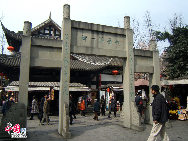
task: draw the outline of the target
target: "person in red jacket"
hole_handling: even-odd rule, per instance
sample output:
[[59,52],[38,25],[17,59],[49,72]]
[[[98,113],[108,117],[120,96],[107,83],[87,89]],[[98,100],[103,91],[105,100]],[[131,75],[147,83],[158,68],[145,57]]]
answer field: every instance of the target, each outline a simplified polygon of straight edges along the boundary
[[81,114],[81,116],[85,116],[85,100],[82,98],[80,106]]

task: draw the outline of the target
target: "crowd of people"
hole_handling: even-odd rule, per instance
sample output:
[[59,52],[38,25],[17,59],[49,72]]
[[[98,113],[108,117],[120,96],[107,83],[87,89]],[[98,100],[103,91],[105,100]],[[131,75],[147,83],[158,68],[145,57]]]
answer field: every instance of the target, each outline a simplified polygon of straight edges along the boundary
[[[165,98],[164,94],[160,94],[160,89],[158,85],[153,85],[151,88],[151,93],[154,98],[154,99],[151,104],[152,108],[153,123],[153,127],[149,136],[148,141],[152,141],[156,140],[157,136],[160,135],[162,139],[166,140],[170,139],[166,133],[165,124],[168,120],[169,118],[169,110],[176,109],[178,108],[176,107],[181,107],[180,105],[180,101],[178,98],[174,98],[174,102],[172,100],[171,107]],[[43,123],[49,124],[50,120],[49,118],[50,104],[49,104],[51,100],[49,96],[46,93],[39,103],[38,102],[35,96],[33,96],[30,112],[30,120],[33,120],[35,115],[39,118],[41,126],[45,124]],[[93,106],[94,117],[93,118],[94,120],[99,121],[99,118],[100,114],[105,117],[106,113],[106,108],[108,107],[108,118],[111,118],[111,113],[113,112],[114,117],[116,117],[116,113],[118,109],[118,102],[116,102],[114,95],[110,96],[109,104],[107,107],[107,103],[105,98],[103,94],[100,99],[94,99]],[[76,114],[78,109],[79,108],[81,116],[85,116],[86,115],[86,111],[87,103],[89,102],[86,102],[84,97],[81,97],[80,105],[78,108],[77,102],[75,104],[75,102],[71,94],[70,93],[69,102],[69,111],[70,123],[72,126],[73,120],[74,119],[76,119]],[[146,108],[143,103],[142,94],[141,90],[136,94],[135,99],[135,105],[137,106],[137,110],[141,117],[144,115],[144,109]],[[8,99],[3,101],[2,102],[2,109],[3,117],[5,117],[7,113],[13,104],[15,103],[13,95],[9,95]]]
[[[36,116],[38,116],[36,117],[40,120],[40,124],[43,125],[44,125],[45,121],[48,125],[49,123],[49,118],[50,104],[49,104],[51,99],[49,97],[46,93],[42,98],[40,102],[39,103],[34,95],[33,97],[31,107],[30,107],[28,112],[30,115],[30,120],[33,120],[35,115]],[[11,107],[15,102],[14,96],[13,95],[9,95],[9,96],[6,97],[8,98],[4,98],[2,102],[2,110],[3,118],[4,118]]]
[[[77,113],[77,108],[80,112],[81,116],[85,116],[86,114],[86,109],[87,105],[85,101],[85,98],[83,97],[82,96],[78,107],[73,101],[73,99],[71,95],[70,94],[69,101],[69,109],[70,123],[72,126],[73,120],[74,119],[76,118],[75,114]],[[98,121],[100,115],[105,116],[106,114],[106,101],[104,95],[102,95],[100,100],[98,99],[94,99],[93,106],[93,111],[94,115],[93,119]],[[108,111],[108,118],[111,118],[111,114],[113,111],[114,117],[116,117],[116,113],[118,108],[117,106],[118,104],[115,99],[114,96],[112,96],[109,102]]]
[[[50,97],[46,94],[41,98],[42,99],[38,101],[36,97],[34,95],[32,98],[31,106],[29,107],[28,114],[30,118],[29,119],[29,120],[33,120],[36,116],[39,120],[41,125],[44,125],[44,123],[49,124],[50,118],[49,120],[50,105],[50,101],[51,101]],[[81,116],[85,116],[86,114],[86,109],[88,102],[88,101],[86,102],[84,97],[81,98],[80,106],[77,105],[77,101],[76,103],[70,94],[69,101],[69,110],[70,124],[74,123],[73,122],[73,119],[76,119],[76,115],[79,109]],[[98,121],[99,119],[100,114],[103,116],[107,115],[106,114],[106,101],[104,95],[102,95],[100,100],[96,99],[94,99],[93,106],[94,117],[93,119]],[[2,112],[5,117],[6,113],[10,108],[13,103],[15,103],[14,98],[12,95],[10,95],[8,100],[4,101],[3,100]],[[114,96],[112,96],[109,102],[108,113],[108,117],[111,118],[111,112],[115,113],[114,114],[114,117],[116,117],[117,107],[116,101],[114,98]]]
[[44,125],[45,121],[48,125],[50,120],[49,117],[50,106],[49,106],[50,104],[49,103],[51,99],[50,98],[46,93],[43,98],[42,96],[41,102],[40,100],[40,104],[38,104],[38,103],[35,96],[33,96],[32,104],[31,107],[30,120],[33,120],[33,118],[35,115],[39,118],[41,126],[42,125]]

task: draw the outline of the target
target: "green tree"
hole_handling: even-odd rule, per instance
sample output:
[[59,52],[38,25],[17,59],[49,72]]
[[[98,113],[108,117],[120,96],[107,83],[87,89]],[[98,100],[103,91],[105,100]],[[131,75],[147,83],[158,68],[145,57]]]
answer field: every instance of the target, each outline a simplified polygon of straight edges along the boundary
[[[170,46],[165,49],[166,57],[164,60],[165,62],[166,60],[167,64],[165,72],[169,79],[172,79],[187,76],[188,74],[188,27],[187,25],[183,26],[182,25],[178,27],[176,26],[178,25],[173,24],[171,33],[167,32],[168,31],[163,32],[157,31],[155,32],[156,38],[159,41],[163,41],[167,39],[169,41],[170,45]],[[170,23],[176,23],[174,22],[170,21],[172,22]]]

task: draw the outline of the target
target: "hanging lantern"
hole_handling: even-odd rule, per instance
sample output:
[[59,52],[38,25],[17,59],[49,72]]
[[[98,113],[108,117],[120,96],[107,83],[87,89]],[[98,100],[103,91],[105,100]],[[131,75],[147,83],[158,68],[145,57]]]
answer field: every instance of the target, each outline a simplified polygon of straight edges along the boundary
[[116,75],[120,72],[117,70],[113,70],[112,73],[114,75]]
[[10,46],[6,48],[10,51],[13,51],[14,49],[14,47]]

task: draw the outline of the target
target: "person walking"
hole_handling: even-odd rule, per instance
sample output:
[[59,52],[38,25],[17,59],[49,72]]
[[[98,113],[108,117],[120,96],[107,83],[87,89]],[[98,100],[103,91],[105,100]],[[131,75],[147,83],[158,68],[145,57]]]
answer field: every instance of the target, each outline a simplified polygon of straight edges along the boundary
[[158,135],[160,134],[161,138],[161,140],[165,141],[169,141],[169,138],[166,132],[165,124],[168,120],[168,115],[169,113],[165,98],[164,97],[164,96],[160,94],[159,90],[159,86],[157,85],[153,85],[151,88],[151,92],[153,95],[154,99],[152,105],[151,103],[152,107],[153,124],[153,125],[150,135],[147,141],[154,141],[156,140]]
[[81,116],[85,116],[85,99],[84,101],[83,96],[82,98],[80,108],[81,112]]
[[70,121],[70,125],[72,125],[73,120],[73,116],[75,116],[74,105],[72,95],[70,95],[69,100],[69,115]]
[[36,99],[34,95],[33,97],[31,111],[31,115],[30,120],[33,120],[33,117],[34,115],[39,113],[38,104],[37,100]]
[[11,95],[9,99],[3,103],[2,111],[3,115],[4,118],[6,114],[11,107],[15,102],[14,101],[14,97]]
[[76,119],[77,105],[76,99],[77,98],[73,97],[73,95],[71,95],[72,107],[73,112],[72,113],[73,118]]
[[141,117],[142,117],[143,111],[143,104],[142,95],[141,91],[139,93],[138,91],[136,98],[135,96],[135,101],[137,108],[138,113],[139,112]]
[[105,116],[105,109],[106,101],[105,103],[104,94],[103,96],[102,94],[100,103],[101,105],[101,110],[102,116]]
[[109,107],[109,111],[108,118],[111,118],[111,113],[113,110],[114,114],[114,117],[116,117],[117,106],[116,102],[114,98],[114,97],[113,95],[110,101]]
[[41,124],[43,125],[46,119],[47,124],[49,124],[49,114],[48,116],[49,112],[49,100],[50,100],[46,94],[45,97],[43,108],[43,114],[42,123]]
[[40,123],[42,123],[43,115],[43,109],[45,98],[46,95],[47,97],[47,93],[43,98],[42,96],[39,106],[39,117]]
[[111,103],[111,111],[115,112],[114,113],[114,117],[116,117],[116,113],[117,109],[116,104],[116,99],[115,101],[114,96],[112,96]]
[[94,118],[93,119],[98,121],[98,114],[100,114],[100,105],[98,101],[96,100],[98,99],[94,99]]

